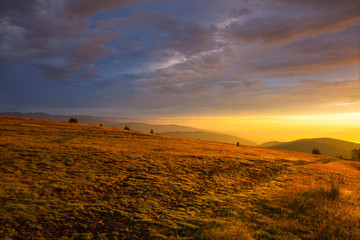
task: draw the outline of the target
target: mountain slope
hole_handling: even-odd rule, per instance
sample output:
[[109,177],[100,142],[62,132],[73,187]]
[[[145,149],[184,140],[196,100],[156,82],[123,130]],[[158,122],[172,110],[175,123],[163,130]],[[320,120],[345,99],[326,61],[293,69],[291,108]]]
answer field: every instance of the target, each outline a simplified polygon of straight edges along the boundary
[[40,112],[31,113],[11,112],[2,112],[1,111],[0,116],[7,116],[23,118],[29,118],[33,119],[46,120],[61,121],[65,122],[69,121],[70,118],[76,117],[81,124],[87,124],[98,125],[101,123],[105,126],[111,127],[120,122],[129,121],[134,119],[128,118],[104,117],[89,116],[79,115],[56,115]]
[[0,239],[210,239],[359,239],[360,235],[360,185],[355,183],[360,181],[360,163],[303,153],[236,145],[163,136],[113,128],[49,121],[0,117]]
[[267,142],[260,145],[258,145],[258,147],[269,148],[273,146],[274,146],[285,143],[286,142],[271,141],[269,142]]
[[114,127],[123,128],[127,126],[132,130],[140,131],[142,132],[149,133],[152,128],[156,133],[160,132],[175,131],[199,131],[200,129],[185,126],[177,125],[164,125],[150,124],[138,122],[130,121],[135,119],[127,118],[105,117],[100,117],[77,115],[54,115],[40,112],[34,113],[7,112],[1,112],[0,116],[8,116],[15,117],[36,119],[43,120],[47,120],[60,121],[67,122],[71,118],[75,116],[80,124],[84,124],[99,125],[101,122],[103,126],[110,127]]
[[135,122],[122,122],[124,123],[119,123],[114,125],[114,127],[125,128],[123,127],[128,126],[131,130],[140,131],[145,133],[149,133],[152,128],[155,133],[167,132],[170,131],[199,131],[200,129],[185,126],[177,125],[164,125],[154,124],[150,124]]
[[334,157],[341,156],[348,159],[351,157],[351,150],[356,148],[360,148],[360,144],[355,143],[336,139],[328,138],[316,138],[312,139],[303,139],[290,142],[286,143],[281,143],[276,145],[270,146],[270,148],[277,149],[290,150],[311,153],[314,148],[319,149],[320,153],[323,155]]
[[[256,146],[257,144],[247,140],[235,137],[230,135],[219,133],[214,132],[209,130],[204,130],[187,126],[175,125],[174,124],[170,125],[152,124],[130,121],[128,121],[132,119],[126,118],[104,117],[83,116],[79,115],[69,116],[59,115],[55,115],[44,113],[31,113],[9,112],[2,112],[0,116],[7,116],[36,119],[45,120],[61,121],[66,122],[73,117],[77,117],[79,124],[84,124],[99,125],[100,123],[104,126],[109,127],[117,127],[122,129],[126,126],[133,130],[148,133],[152,130],[156,133],[172,133],[170,134],[162,134],[164,135],[175,136],[194,139],[201,139],[236,144],[237,141],[244,145]],[[187,132],[182,134],[176,133],[173,134],[172,132]],[[198,132],[198,134],[192,133],[188,132]]]
[[161,136],[162,135],[185,138],[194,139],[204,140],[221,142],[235,144],[238,142],[242,145],[254,146],[258,145],[256,143],[252,142],[251,141],[236,137],[231,135],[218,133],[214,133],[202,131],[187,132],[185,131],[176,131],[174,132],[160,132]]

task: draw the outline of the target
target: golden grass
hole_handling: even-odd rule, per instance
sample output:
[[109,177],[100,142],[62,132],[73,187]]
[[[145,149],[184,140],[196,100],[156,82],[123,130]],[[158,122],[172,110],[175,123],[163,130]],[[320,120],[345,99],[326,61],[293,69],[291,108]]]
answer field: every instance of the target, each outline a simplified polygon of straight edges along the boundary
[[302,153],[266,149],[204,141],[175,138],[105,127],[5,117],[0,117],[0,201],[0,239],[7,239],[355,239],[359,238],[360,163]]

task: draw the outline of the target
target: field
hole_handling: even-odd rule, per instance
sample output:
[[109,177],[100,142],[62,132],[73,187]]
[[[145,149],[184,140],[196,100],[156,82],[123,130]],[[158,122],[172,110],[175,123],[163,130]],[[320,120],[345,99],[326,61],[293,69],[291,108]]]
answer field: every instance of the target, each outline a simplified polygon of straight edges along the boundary
[[1,180],[0,195],[0,239],[239,239],[360,239],[360,162],[348,161],[328,157],[296,152],[266,149],[205,141],[176,138],[105,127],[6,117],[0,117],[0,176]]

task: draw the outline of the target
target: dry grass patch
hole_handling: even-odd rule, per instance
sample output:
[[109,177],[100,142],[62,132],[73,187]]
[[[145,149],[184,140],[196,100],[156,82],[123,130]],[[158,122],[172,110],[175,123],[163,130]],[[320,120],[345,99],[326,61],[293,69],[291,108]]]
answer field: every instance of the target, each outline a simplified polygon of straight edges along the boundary
[[216,223],[216,222],[212,224],[206,225],[206,228],[196,237],[199,239],[208,240],[212,239],[223,240],[252,240],[254,239],[247,226],[247,225],[242,222],[238,219],[229,219],[230,221],[226,223]]
[[[204,141],[180,139],[113,128],[35,120],[0,117],[0,239],[7,239],[237,239],[322,239],[327,239],[323,229],[329,228],[331,236],[351,239],[359,236],[358,218],[359,214],[359,164],[309,154],[265,149]],[[344,166],[341,171],[335,171],[340,165]],[[332,186],[329,173],[334,175]]]
[[264,220],[263,227],[259,228],[256,234],[259,238],[276,239],[287,239],[286,234],[292,239],[360,239],[360,220],[358,200],[360,191],[352,191],[353,195],[346,194],[349,190],[345,189],[341,180],[330,179],[330,180],[318,182],[309,186],[299,185],[295,187],[285,189],[271,199],[264,199],[258,202],[259,211],[262,215]]

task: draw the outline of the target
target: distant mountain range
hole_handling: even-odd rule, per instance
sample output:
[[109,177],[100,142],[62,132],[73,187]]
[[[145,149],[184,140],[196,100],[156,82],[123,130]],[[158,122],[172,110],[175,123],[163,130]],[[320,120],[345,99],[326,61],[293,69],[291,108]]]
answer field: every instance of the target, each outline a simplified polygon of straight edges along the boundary
[[177,137],[195,139],[213,141],[215,141],[227,143],[231,143],[233,144],[239,142],[239,144],[244,145],[253,146],[257,146],[257,144],[251,141],[244,139],[236,137],[235,136],[226,134],[209,132],[201,131],[190,132],[182,131],[177,131],[173,132],[162,132],[159,134],[163,135]]
[[268,148],[272,148],[270,147],[274,146],[285,143],[286,142],[271,141],[269,142],[267,142],[260,145],[257,146],[259,147]]
[[189,132],[199,131],[200,129],[185,126],[177,125],[163,125],[151,124],[136,122],[121,122],[123,123],[118,123],[114,125],[114,127],[123,128],[127,126],[132,130],[149,133],[151,129],[156,133],[162,134],[162,132],[175,131],[191,131]]
[[[0,116],[9,116],[44,120],[63,121],[67,121],[72,117],[76,117],[81,125],[82,124],[99,125],[101,122],[103,126],[123,128],[127,126],[132,130],[148,133],[152,130],[156,133],[163,135],[177,137],[214,141],[235,144],[238,142],[242,145],[255,146],[258,144],[251,141],[231,135],[213,131],[178,125],[161,125],[136,122],[138,120],[131,118],[101,117],[74,115],[53,115],[45,113],[31,113],[9,112],[2,112]],[[351,149],[360,148],[360,144],[329,138],[314,138],[312,139],[304,139],[288,142],[281,142],[273,141],[258,145],[260,147],[311,153],[314,148],[318,149],[322,155],[334,157],[342,156],[347,159],[351,158]]]
[[238,142],[243,145],[256,146],[257,144],[248,140],[244,139],[231,135],[213,131],[178,125],[166,125],[150,124],[138,122],[133,121],[137,119],[126,118],[104,117],[85,116],[77,115],[53,115],[45,113],[31,113],[9,112],[2,112],[0,116],[9,116],[25,118],[29,118],[43,120],[64,121],[68,121],[70,118],[75,117],[77,118],[79,123],[82,124],[99,125],[100,123],[104,126],[111,127],[123,128],[126,126],[133,130],[148,133],[152,130],[156,133],[163,135],[186,138],[206,140],[213,141],[236,144]]
[[160,125],[143,123],[139,122],[134,122],[138,119],[127,118],[105,117],[84,116],[80,115],[54,115],[40,112],[34,113],[7,112],[1,112],[0,116],[8,116],[24,118],[29,118],[42,120],[65,121],[67,122],[69,119],[74,117],[78,119],[78,123],[81,124],[99,125],[101,123],[103,126],[110,127],[124,128],[126,126],[132,130],[149,133],[152,128],[155,133],[178,131],[204,131],[201,129],[178,125]]
[[314,148],[318,149],[322,155],[330,156],[333,157],[337,157],[342,156],[343,158],[350,159],[351,157],[351,150],[360,148],[360,144],[331,138],[315,138],[311,139],[302,139],[294,141],[288,142],[272,142],[264,143],[258,147],[264,147],[276,149],[289,150],[311,153]]

